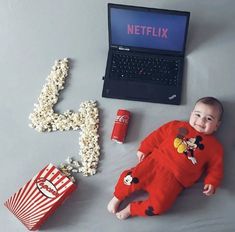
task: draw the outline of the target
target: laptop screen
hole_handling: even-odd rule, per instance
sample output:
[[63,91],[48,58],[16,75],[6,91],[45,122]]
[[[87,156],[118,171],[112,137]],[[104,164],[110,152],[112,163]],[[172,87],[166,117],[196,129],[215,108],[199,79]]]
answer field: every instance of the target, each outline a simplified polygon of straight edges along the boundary
[[184,52],[188,26],[189,17],[190,13],[188,12],[175,11],[155,9],[146,8],[138,7],[133,7],[129,6],[123,7],[115,5],[109,4],[109,29],[110,41],[111,45],[115,45],[128,47],[132,47],[154,49],[162,50],[167,51]]

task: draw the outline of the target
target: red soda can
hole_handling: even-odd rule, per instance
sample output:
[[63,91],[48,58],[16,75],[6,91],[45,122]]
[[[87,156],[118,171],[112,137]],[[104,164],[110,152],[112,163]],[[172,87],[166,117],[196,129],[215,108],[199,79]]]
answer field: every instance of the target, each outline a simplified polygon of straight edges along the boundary
[[121,144],[125,142],[124,141],[126,136],[129,120],[130,116],[130,112],[126,110],[122,109],[119,109],[117,112],[117,113],[113,129],[111,137],[112,140],[116,142]]

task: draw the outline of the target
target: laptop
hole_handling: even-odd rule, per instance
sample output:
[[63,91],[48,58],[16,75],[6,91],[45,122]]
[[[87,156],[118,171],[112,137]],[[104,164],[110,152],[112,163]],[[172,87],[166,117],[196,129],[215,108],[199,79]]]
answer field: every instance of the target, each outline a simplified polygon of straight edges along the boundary
[[185,49],[190,13],[191,12],[149,8],[108,3],[108,19],[109,41],[109,48],[102,93],[102,97],[119,99],[179,105],[181,101],[182,82],[183,76]]

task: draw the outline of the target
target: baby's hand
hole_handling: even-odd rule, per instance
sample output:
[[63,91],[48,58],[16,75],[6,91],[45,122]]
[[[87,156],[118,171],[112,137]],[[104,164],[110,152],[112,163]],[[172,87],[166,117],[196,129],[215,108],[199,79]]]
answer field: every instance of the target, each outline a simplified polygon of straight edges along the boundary
[[143,152],[139,151],[137,151],[137,155],[139,162],[140,162],[144,159],[145,155]]
[[209,184],[205,184],[204,187],[204,191],[203,192],[206,196],[210,196],[214,194],[215,192],[215,187],[213,185]]

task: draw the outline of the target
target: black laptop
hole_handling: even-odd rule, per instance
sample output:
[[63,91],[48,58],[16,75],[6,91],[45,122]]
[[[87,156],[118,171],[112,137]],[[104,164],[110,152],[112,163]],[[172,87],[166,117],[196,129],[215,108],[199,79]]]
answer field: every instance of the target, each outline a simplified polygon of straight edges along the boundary
[[160,9],[114,4],[108,3],[109,49],[102,93],[102,97],[121,99],[170,104],[180,104],[184,63],[185,49],[190,13],[184,11],[180,11]]

